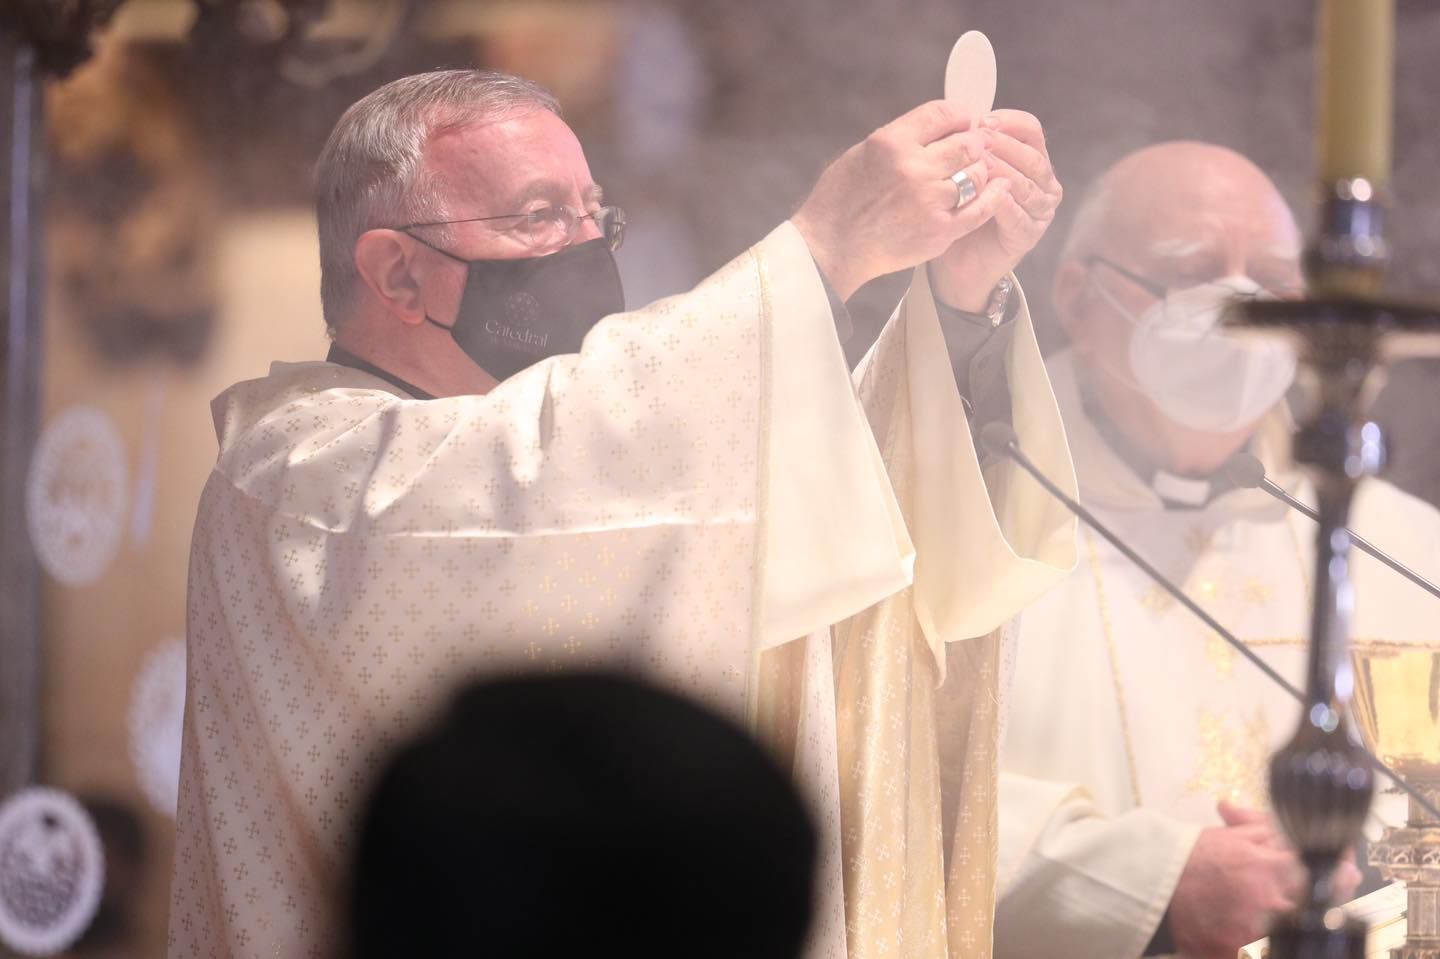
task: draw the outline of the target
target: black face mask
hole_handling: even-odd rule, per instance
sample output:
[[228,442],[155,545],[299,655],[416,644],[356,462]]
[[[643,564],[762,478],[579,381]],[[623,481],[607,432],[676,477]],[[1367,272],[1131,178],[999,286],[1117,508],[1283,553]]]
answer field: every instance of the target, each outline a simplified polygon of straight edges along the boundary
[[431,248],[467,265],[467,281],[453,326],[447,327],[426,316],[428,322],[448,329],[461,349],[489,374],[501,381],[549,356],[579,352],[583,338],[603,316],[624,311],[623,290],[608,239],[600,238],[572,245],[554,254],[522,259],[465,261],[435,247]]

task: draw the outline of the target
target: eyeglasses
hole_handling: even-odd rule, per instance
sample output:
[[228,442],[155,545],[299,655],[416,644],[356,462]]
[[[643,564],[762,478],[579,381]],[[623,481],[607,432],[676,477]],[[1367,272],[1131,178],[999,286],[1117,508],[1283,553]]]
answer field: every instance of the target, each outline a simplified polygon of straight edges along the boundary
[[526,213],[411,223],[394,228],[403,231],[419,228],[478,222],[514,221],[498,228],[504,232],[511,233],[529,248],[538,249],[569,244],[583,220],[592,220],[613,251],[619,249],[623,241],[626,218],[623,210],[617,206],[608,206],[586,213],[559,204]]
[[[1083,260],[1086,267],[1092,269],[1098,264],[1106,267],[1145,291],[1158,300],[1168,303],[1177,288],[1155,282],[1128,269],[1103,256],[1093,255]],[[1218,298],[1234,300],[1251,300],[1260,298],[1297,299],[1303,295],[1303,289],[1296,287],[1280,287],[1266,288],[1251,294],[1238,292],[1226,284],[1216,282],[1188,284],[1187,288],[1212,289]]]

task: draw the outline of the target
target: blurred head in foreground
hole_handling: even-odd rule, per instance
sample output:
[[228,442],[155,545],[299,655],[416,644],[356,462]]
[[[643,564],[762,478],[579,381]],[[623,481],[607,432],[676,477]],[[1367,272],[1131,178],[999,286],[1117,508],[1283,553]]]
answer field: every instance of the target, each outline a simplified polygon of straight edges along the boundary
[[1196,142],[1167,142],[1125,156],[1102,175],[1084,199],[1067,242],[1055,283],[1055,309],[1074,347],[1078,374],[1089,405],[1156,467],[1183,474],[1207,475],[1245,445],[1259,422],[1282,400],[1294,377],[1294,364],[1285,348],[1216,334],[1216,325],[1227,301],[1238,295],[1294,295],[1299,291],[1301,238],[1290,209],[1270,179],[1249,160],[1227,148]]
[[815,832],[795,788],[764,752],[735,725],[683,699],[634,681],[600,674],[501,679],[464,688],[437,723],[396,752],[362,816],[350,905],[350,929],[354,957],[523,957],[596,955],[787,958],[800,955],[810,919],[816,848]]

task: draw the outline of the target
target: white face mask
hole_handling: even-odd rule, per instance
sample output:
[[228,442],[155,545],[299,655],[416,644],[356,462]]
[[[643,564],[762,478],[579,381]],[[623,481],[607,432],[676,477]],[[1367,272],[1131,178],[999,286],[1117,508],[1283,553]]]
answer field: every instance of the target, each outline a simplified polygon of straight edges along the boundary
[[1292,351],[1280,343],[1241,339],[1218,328],[1221,317],[1233,296],[1262,296],[1262,287],[1246,277],[1230,277],[1171,293],[1135,318],[1102,286],[1097,286],[1115,307],[1134,321],[1128,360],[1135,380],[1131,385],[1149,398],[1166,417],[1179,425],[1201,432],[1224,433],[1243,429],[1257,422],[1284,396],[1294,379],[1297,364]]

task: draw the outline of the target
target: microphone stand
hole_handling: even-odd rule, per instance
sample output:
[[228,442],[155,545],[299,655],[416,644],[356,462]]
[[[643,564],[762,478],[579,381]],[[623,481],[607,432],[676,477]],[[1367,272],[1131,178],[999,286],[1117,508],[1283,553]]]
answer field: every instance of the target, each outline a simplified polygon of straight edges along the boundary
[[[1440,588],[1407,566],[1387,554],[1347,527],[1345,531],[1352,545],[1376,559],[1435,597],[1440,598]],[[1292,495],[1282,487],[1272,481],[1262,473],[1257,486],[1268,494],[1315,521],[1320,522],[1320,514]]]
[[[1087,508],[1066,493],[1040,470],[1019,447],[1018,438],[1011,427],[1001,423],[990,423],[981,429],[979,435],[981,446],[993,455],[1010,457],[1050,494],[1104,539],[1257,668],[1278,687],[1302,704],[1309,704],[1307,695],[1287,680],[1166,577],[1160,570],[1135,551]],[[1363,745],[1352,740],[1353,746],[1366,760],[1370,768],[1383,774],[1424,810],[1440,820],[1440,812],[1423,790],[1412,785]],[[1368,810],[1369,796],[1367,792],[1363,813]]]

